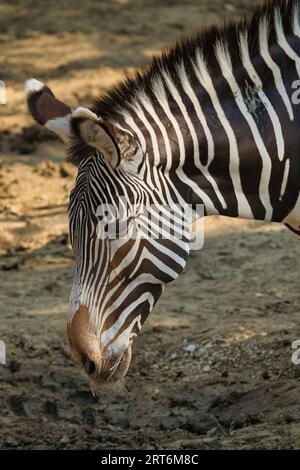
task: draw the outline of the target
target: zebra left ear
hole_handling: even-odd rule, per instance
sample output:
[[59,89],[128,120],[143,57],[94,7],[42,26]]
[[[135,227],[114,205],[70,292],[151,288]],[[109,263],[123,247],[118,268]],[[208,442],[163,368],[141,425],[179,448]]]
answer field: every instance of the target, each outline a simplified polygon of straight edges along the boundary
[[39,123],[60,136],[65,143],[68,143],[70,139],[70,124],[71,108],[56,98],[50,88],[38,80],[32,78],[25,82],[25,91],[27,98],[28,107],[34,119]]
[[121,129],[113,124],[105,122],[89,109],[80,107],[72,111],[71,126],[74,134],[78,136],[89,146],[93,147],[103,154],[107,162],[114,168],[120,167],[131,173],[137,172],[143,156],[142,150],[132,135],[128,131]]

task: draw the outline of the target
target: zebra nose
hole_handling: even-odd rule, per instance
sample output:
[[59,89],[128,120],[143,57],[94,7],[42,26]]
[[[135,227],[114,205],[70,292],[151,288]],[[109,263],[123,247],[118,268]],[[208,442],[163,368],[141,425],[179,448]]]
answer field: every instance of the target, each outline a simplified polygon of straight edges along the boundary
[[94,377],[98,375],[102,366],[102,361],[99,340],[94,332],[92,332],[90,326],[89,313],[87,307],[81,306],[68,322],[67,330],[71,355],[75,363],[82,367],[90,377]]
[[97,367],[94,361],[90,360],[89,360],[85,363],[84,368],[85,372],[90,376],[94,376],[97,370]]

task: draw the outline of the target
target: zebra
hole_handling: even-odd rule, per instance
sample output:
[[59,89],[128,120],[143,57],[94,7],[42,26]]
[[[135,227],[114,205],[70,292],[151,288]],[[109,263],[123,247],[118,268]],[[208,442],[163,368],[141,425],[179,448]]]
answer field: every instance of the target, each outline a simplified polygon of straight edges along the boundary
[[[208,28],[194,36],[182,39],[144,67],[96,100],[92,109],[80,107],[73,109],[56,98],[48,86],[36,79],[26,80],[25,88],[29,110],[36,121],[60,136],[66,144],[68,159],[79,168],[76,181],[70,194],[68,211],[71,244],[75,255],[75,270],[67,326],[71,356],[93,382],[101,386],[118,383],[124,379],[130,365],[133,341],[167,285],[178,277],[185,268],[191,245],[189,220],[183,220],[183,230],[180,236],[160,237],[142,236],[143,218],[138,209],[141,204],[158,206],[183,208],[187,205],[192,206],[193,218],[197,218],[196,205],[204,205],[204,215],[220,215],[282,223],[300,235],[300,111],[297,88],[300,77],[300,6],[297,0],[274,1],[258,7],[251,16],[222,26]],[[125,217],[126,225],[138,227],[136,236],[101,237],[109,225],[99,208],[106,204],[116,210],[116,219],[120,218],[119,205],[124,199],[128,207]]]

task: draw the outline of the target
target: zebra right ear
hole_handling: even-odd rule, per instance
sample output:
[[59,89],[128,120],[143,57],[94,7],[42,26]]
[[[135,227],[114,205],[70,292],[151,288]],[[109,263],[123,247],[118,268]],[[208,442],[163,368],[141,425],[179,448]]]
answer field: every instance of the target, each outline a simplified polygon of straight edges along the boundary
[[105,124],[97,115],[87,108],[79,107],[72,112],[71,127],[74,135],[78,137],[89,146],[94,148],[103,154],[106,161],[114,168],[118,166],[121,159],[119,147],[114,137],[114,127],[110,124]]
[[[89,109],[80,107],[72,111],[71,123],[72,133],[76,136],[89,147],[93,147],[102,153],[107,162],[114,168],[119,167],[127,172],[135,174],[138,170],[143,158],[144,154],[139,144],[131,133],[109,122],[105,122]],[[80,150],[83,151],[82,147],[78,146]],[[72,150],[72,141],[71,148]]]

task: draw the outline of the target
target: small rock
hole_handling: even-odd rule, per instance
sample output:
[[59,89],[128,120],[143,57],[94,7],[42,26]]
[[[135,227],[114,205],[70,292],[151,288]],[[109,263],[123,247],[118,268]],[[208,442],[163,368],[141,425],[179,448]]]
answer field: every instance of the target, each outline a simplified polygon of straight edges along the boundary
[[199,348],[195,353],[195,355],[196,357],[200,357],[204,355],[206,351],[206,349],[204,348]]
[[66,177],[72,177],[73,175],[73,173],[71,167],[66,163],[62,163],[59,168],[59,172],[61,177],[65,178]]
[[234,5],[230,3],[226,3],[225,6],[225,8],[226,10],[231,12],[235,10],[235,6]]
[[210,370],[210,366],[207,365],[203,367],[203,371],[205,372],[209,372]]
[[19,372],[21,368],[21,363],[15,360],[11,360],[8,367],[9,367],[9,369],[12,373]]
[[70,441],[69,437],[67,435],[63,435],[59,441],[59,443],[64,445],[69,443]]
[[68,233],[66,233],[62,234],[59,238],[58,236],[57,242],[63,245],[68,245],[69,241],[69,237]]
[[177,353],[171,353],[169,357],[169,360],[172,361],[176,359],[177,359],[178,355]]
[[208,430],[206,434],[208,435],[206,436],[213,436],[217,434],[218,432],[218,428],[216,427],[211,428],[213,429]]
[[58,416],[58,410],[56,402],[50,401],[46,401],[44,405],[44,408],[45,414],[55,418],[59,417]]
[[297,367],[294,367],[294,376],[295,378],[299,378],[300,376],[300,368],[299,366],[295,366]]
[[262,378],[266,380],[268,380],[270,377],[270,375],[268,371],[267,370],[262,373]]
[[11,447],[16,447],[18,444],[17,440],[10,436],[8,436],[5,440],[5,444]]
[[12,410],[15,414],[19,416],[26,415],[23,402],[23,397],[21,393],[12,394],[9,398],[9,403]]
[[43,161],[38,164],[34,170],[41,176],[48,177],[53,176],[57,171],[57,167],[55,163],[50,161]]
[[46,444],[39,444],[33,445],[32,450],[49,450],[49,445],[45,443]]
[[53,380],[58,383],[63,385],[63,384],[67,383],[68,379],[68,377],[63,373],[58,370],[56,371],[52,371],[50,375]]
[[16,270],[19,268],[21,261],[20,259],[15,257],[16,258],[12,258],[5,262],[6,263],[1,264],[1,269],[5,271]]
[[287,414],[284,418],[286,422],[287,423],[289,424],[294,422],[296,421],[295,417],[289,414]]
[[189,344],[185,346],[184,345],[183,349],[185,352],[192,353],[196,350],[197,346],[194,344]]
[[56,290],[60,287],[60,285],[57,281],[53,281],[48,283],[43,287],[47,290],[51,292],[55,291]]
[[92,426],[96,425],[95,424],[95,419],[93,410],[90,408],[86,408],[82,410],[82,414],[84,422],[89,425]]

